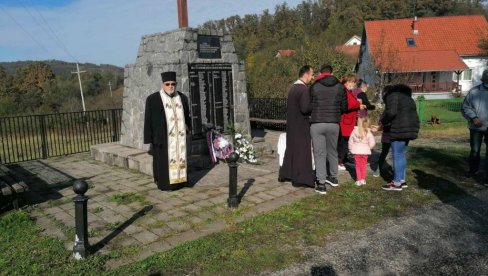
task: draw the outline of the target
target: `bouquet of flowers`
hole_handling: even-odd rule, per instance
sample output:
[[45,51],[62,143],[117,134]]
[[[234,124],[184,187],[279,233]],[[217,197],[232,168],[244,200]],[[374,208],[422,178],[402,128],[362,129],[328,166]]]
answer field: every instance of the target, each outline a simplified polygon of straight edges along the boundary
[[252,163],[254,164],[258,162],[257,158],[256,158],[254,149],[252,144],[247,141],[243,136],[242,134],[236,132],[235,137],[235,143],[236,143],[234,151],[238,154],[242,160],[248,163]]
[[212,163],[215,164],[219,161],[217,160],[223,160],[227,159],[234,150],[232,144],[228,141],[224,135],[219,133],[213,132],[209,132],[207,138],[209,146],[210,154]]

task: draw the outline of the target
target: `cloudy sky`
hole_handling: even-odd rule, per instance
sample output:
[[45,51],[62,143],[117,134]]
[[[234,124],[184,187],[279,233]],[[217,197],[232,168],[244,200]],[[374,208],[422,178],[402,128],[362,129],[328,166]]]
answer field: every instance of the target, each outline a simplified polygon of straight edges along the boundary
[[[58,59],[58,60],[111,64],[122,66],[135,62],[138,46],[143,35],[173,30],[178,28],[176,0],[31,0],[0,0],[0,61],[33,60]],[[276,5],[286,2],[289,7],[295,7],[303,0],[188,0],[189,27],[196,27],[208,20],[225,18],[232,15],[258,14],[267,9],[273,12]]]

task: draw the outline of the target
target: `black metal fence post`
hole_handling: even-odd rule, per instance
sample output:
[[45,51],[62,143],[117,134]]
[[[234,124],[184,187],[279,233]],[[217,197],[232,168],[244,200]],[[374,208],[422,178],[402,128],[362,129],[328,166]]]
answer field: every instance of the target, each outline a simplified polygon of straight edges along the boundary
[[116,110],[112,109],[111,111],[112,119],[112,142],[114,142],[118,141],[117,120],[116,122]]
[[73,198],[75,205],[75,225],[76,229],[75,244],[73,248],[73,255],[75,259],[80,260],[85,259],[89,254],[88,230],[87,213],[87,205],[88,197],[84,195],[88,189],[88,184],[83,180],[76,180],[73,185],[73,190],[78,195]]
[[45,117],[44,115],[40,115],[39,118],[40,122],[40,129],[41,145],[42,159],[46,159],[48,158],[47,149],[47,134],[45,122]]
[[238,207],[239,201],[237,194],[237,170],[238,166],[237,162],[239,158],[239,156],[237,153],[233,152],[226,160],[228,162],[229,170],[229,197],[227,201],[228,203],[228,207],[230,208],[234,208]]

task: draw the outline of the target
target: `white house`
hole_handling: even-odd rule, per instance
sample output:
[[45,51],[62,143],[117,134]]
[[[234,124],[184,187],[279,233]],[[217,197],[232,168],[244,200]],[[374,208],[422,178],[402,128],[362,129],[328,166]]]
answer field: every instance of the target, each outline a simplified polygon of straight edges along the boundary
[[424,95],[428,98],[443,98],[450,97],[454,91],[466,93],[473,86],[479,84],[482,71],[487,68],[488,56],[478,46],[480,39],[488,36],[488,24],[483,15],[470,15],[468,16],[453,16],[370,21],[365,22],[359,57],[355,68],[358,75],[370,83],[381,87],[389,83],[402,82],[411,86],[415,94]]

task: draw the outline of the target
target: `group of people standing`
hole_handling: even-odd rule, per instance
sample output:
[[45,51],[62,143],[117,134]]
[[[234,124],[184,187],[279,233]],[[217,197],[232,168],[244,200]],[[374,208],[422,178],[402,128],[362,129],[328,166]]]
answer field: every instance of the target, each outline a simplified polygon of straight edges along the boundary
[[321,66],[319,74],[314,80],[314,70],[308,64],[299,69],[299,78],[289,90],[287,102],[287,119],[286,148],[282,165],[279,172],[279,181],[291,181],[293,186],[302,186],[315,188],[316,193],[326,194],[326,183],[334,187],[339,186],[338,175],[338,170],[346,170],[344,165],[348,160],[348,151],[353,153],[357,179],[356,186],[366,185],[366,169],[368,157],[376,143],[371,131],[383,130],[384,141],[391,145],[392,149],[394,172],[394,177],[393,181],[382,187],[386,190],[401,190],[406,187],[406,158],[405,154],[408,141],[417,138],[419,123],[415,103],[411,96],[411,89],[407,86],[402,84],[387,87],[384,92],[385,111],[378,126],[370,124],[367,114],[368,110],[372,110],[376,107],[370,103],[366,94],[368,84],[353,74],[348,74],[340,80],[334,76],[332,66],[326,64]]

